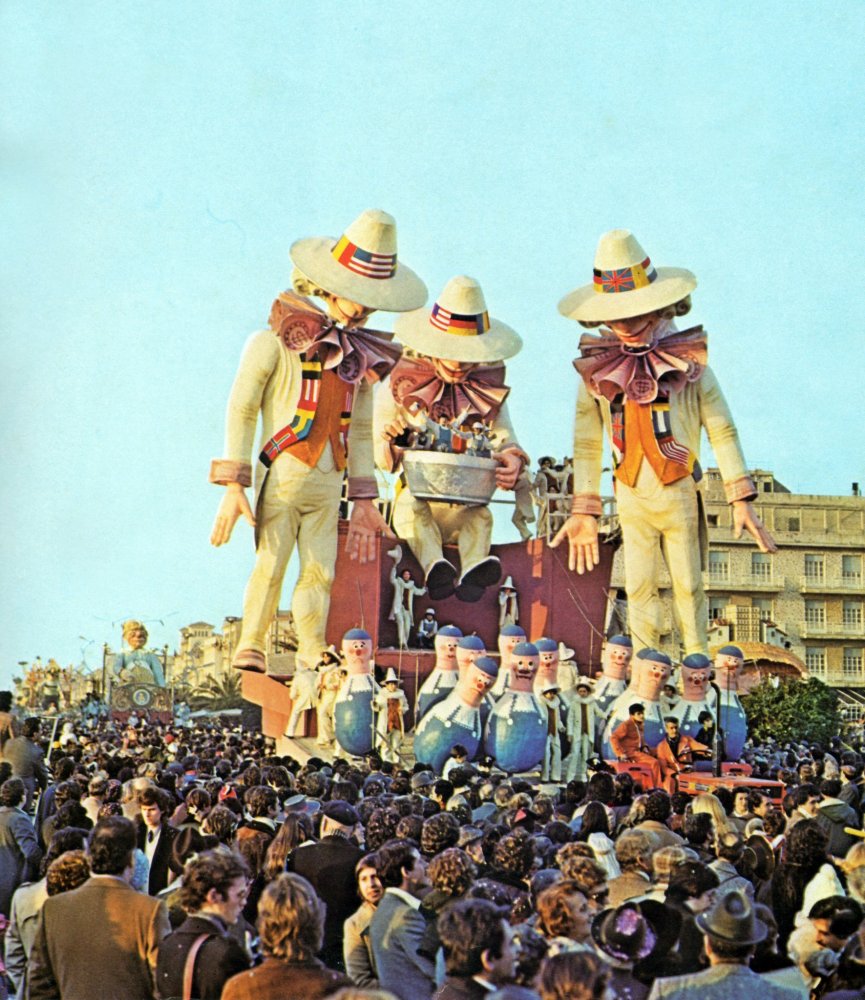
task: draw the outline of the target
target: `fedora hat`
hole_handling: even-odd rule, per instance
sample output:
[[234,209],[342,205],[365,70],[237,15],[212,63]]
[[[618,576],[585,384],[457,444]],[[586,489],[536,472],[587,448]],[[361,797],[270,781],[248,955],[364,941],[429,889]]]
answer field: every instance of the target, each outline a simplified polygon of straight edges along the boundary
[[350,225],[339,239],[328,237],[315,237],[298,240],[290,248],[291,259],[303,274],[322,289],[372,309],[399,312],[417,309],[426,301],[428,294],[425,284],[414,272],[398,261],[397,252],[396,222],[392,216],[380,210],[366,210]]
[[592,282],[576,289],[561,299],[558,305],[559,313],[572,319],[596,323],[630,318],[670,306],[682,300],[694,290],[698,281],[693,273],[683,268],[655,267],[634,235],[627,229],[616,229],[601,235],[595,256]]
[[448,282],[431,309],[417,309],[399,317],[394,324],[395,336],[405,345],[424,355],[443,360],[467,363],[486,363],[505,360],[518,353],[522,346],[521,338],[511,327],[489,316],[482,289],[475,279],[465,276],[456,276]]
[[755,916],[753,906],[745,894],[738,890],[731,890],[723,895],[710,909],[696,917],[696,923],[700,930],[709,937],[731,943],[745,945],[756,944],[765,939],[768,933],[768,929],[765,923]]

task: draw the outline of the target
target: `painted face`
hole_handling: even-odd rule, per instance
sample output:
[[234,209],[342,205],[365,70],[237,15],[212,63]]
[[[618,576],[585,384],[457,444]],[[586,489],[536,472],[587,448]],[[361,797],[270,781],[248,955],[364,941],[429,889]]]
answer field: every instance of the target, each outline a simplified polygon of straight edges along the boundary
[[494,682],[494,678],[482,670],[471,664],[467,674],[466,680],[468,689],[472,692],[478,695],[484,695],[492,686]]
[[144,646],[148,637],[147,632],[143,629],[135,629],[128,634],[128,642],[131,649],[136,650]]
[[328,312],[335,321],[343,325],[352,327],[362,325],[374,311],[360,304],[347,299],[334,296],[330,296],[326,300]]
[[524,690],[533,682],[539,667],[539,660],[538,656],[512,654],[510,661],[511,676],[515,687]]
[[457,664],[461,675],[463,675],[470,665],[474,663],[477,658],[487,655],[485,649],[473,649],[457,646],[455,655]]
[[605,646],[603,657],[603,672],[605,676],[618,680],[626,679],[628,669],[633,653],[633,649],[614,643],[610,643]]
[[369,672],[369,664],[372,654],[372,641],[367,639],[351,639],[342,641],[342,651],[345,658],[349,674],[361,674]]
[[688,700],[700,700],[704,699],[709,679],[709,671],[703,668],[691,669],[683,665],[682,670],[684,697]]
[[442,359],[433,359],[436,372],[443,381],[450,383],[458,383],[464,380],[467,375],[477,366],[476,363],[460,362]]
[[719,676],[719,684],[723,690],[725,685],[724,678],[729,677],[734,680],[741,673],[743,666],[743,659],[737,656],[719,653],[716,657],[714,663],[716,672]]
[[630,347],[642,347],[650,345],[653,341],[656,329],[663,318],[663,311],[655,311],[638,316],[620,320],[609,321],[604,324],[610,329],[623,345]]
[[539,672],[545,675],[554,676],[557,674],[559,659],[559,655],[557,650],[551,651],[541,651],[539,654]]
[[457,659],[456,654],[459,637],[455,636],[445,635],[438,633],[435,638],[434,642],[436,654],[436,666],[442,669],[446,669],[453,670],[457,669]]
[[521,642],[527,641],[524,636],[516,635],[499,635],[498,640],[498,646],[503,666],[508,665],[511,653],[514,647]]

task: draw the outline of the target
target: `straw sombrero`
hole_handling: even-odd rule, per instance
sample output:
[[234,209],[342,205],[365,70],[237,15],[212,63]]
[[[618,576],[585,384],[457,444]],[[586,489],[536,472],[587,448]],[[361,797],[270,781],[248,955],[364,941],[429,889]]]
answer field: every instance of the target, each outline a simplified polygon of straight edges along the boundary
[[393,217],[381,210],[369,210],[364,212],[349,226],[338,240],[331,237],[316,237],[297,240],[290,248],[291,259],[305,276],[325,290],[372,309],[399,312],[417,309],[425,303],[429,292],[419,276],[397,260],[396,224]]
[[629,230],[617,229],[604,234],[600,239],[595,257],[592,283],[580,287],[566,295],[558,304],[559,312],[571,319],[592,322],[600,322],[631,318],[675,304],[691,293],[698,283],[694,273],[682,268],[655,267],[636,238]]
[[489,316],[482,289],[475,279],[465,276],[456,276],[449,281],[431,309],[417,309],[397,318],[394,329],[397,339],[407,346],[426,356],[449,361],[469,363],[485,363],[504,360],[518,353],[522,346],[522,339],[511,327]]

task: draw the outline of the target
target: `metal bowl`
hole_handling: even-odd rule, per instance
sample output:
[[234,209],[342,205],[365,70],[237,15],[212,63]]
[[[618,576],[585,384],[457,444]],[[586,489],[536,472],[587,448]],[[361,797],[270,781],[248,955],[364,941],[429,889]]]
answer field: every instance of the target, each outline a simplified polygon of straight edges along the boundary
[[493,459],[453,453],[426,451],[405,452],[403,459],[403,468],[409,489],[414,497],[432,502],[443,502],[467,505],[488,505],[496,487],[495,474],[498,463]]

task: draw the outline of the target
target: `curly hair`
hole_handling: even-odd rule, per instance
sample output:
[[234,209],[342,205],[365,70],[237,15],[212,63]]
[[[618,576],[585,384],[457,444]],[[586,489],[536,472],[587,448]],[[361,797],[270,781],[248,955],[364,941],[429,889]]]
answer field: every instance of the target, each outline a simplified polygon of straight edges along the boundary
[[4,807],[13,808],[19,806],[25,796],[26,789],[23,781],[19,778],[12,777],[7,779],[0,787],[0,802]]
[[607,881],[606,871],[597,861],[590,847],[585,844],[574,842],[561,846],[556,855],[556,861],[564,877],[579,882],[584,891],[590,890]]
[[530,872],[534,863],[534,850],[531,838],[524,830],[515,830],[503,836],[496,846],[493,853],[492,864],[494,868],[500,871],[519,878],[525,878]]
[[623,870],[640,868],[640,862],[646,862],[653,852],[654,841],[651,835],[642,830],[626,830],[618,838],[615,845],[615,856]]
[[438,918],[437,928],[444,952],[445,967],[448,975],[467,977],[476,975],[484,971],[483,954],[488,951],[494,957],[500,956],[507,940],[507,934],[502,911],[492,903],[481,899],[465,899],[448,906]]
[[395,829],[395,837],[399,839],[411,839],[420,844],[421,835],[424,822],[421,816],[414,815],[408,815],[401,818]]
[[256,785],[245,790],[243,798],[250,815],[254,818],[261,817],[266,817],[271,809],[276,809],[278,805],[278,799],[276,791],[267,785]]
[[465,851],[455,847],[451,847],[436,855],[429,864],[428,875],[434,887],[450,897],[459,897],[464,895],[476,879],[478,874],[476,864]]
[[202,824],[202,833],[211,834],[217,837],[220,842],[227,845],[231,843],[234,837],[238,822],[237,816],[228,808],[222,805],[216,805],[210,811]]
[[672,808],[669,795],[665,791],[657,790],[653,790],[648,796],[645,803],[645,819],[665,823],[669,818],[672,812]]
[[179,899],[182,908],[188,913],[195,913],[203,906],[210,890],[215,889],[224,899],[233,881],[242,878],[249,878],[249,869],[242,856],[225,848],[222,847],[204,852],[189,859],[184,868]]
[[606,995],[610,974],[610,967],[591,952],[562,952],[545,959],[542,965],[537,988],[542,1000],[592,1000]]
[[578,894],[586,897],[578,883],[571,879],[561,879],[542,891],[538,897],[536,907],[538,918],[537,925],[542,934],[548,939],[561,936],[568,937],[571,931],[573,919],[571,907],[571,898]]
[[441,812],[430,817],[424,821],[421,834],[421,851],[426,857],[431,857],[445,850],[456,846],[459,839],[460,824],[453,812]]
[[263,950],[267,955],[291,962],[311,961],[322,946],[324,930],[325,907],[308,881],[301,876],[291,873],[283,873],[265,887],[259,900],[257,925]]
[[376,808],[369,818],[365,827],[365,838],[367,849],[371,851],[376,851],[385,843],[396,836],[396,830],[401,818],[399,812],[391,807]]
[[83,884],[90,876],[90,867],[85,850],[74,850],[65,852],[50,863],[46,875],[46,889],[48,896],[53,896],[72,890]]

